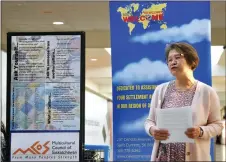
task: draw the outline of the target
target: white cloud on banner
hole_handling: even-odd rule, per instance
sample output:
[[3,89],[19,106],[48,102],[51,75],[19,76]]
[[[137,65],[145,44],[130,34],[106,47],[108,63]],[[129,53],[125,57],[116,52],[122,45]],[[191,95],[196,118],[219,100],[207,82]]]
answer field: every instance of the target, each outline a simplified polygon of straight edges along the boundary
[[161,81],[167,81],[173,79],[173,77],[168,68],[166,64],[161,61],[151,61],[147,58],[143,58],[138,62],[134,62],[129,64],[122,70],[116,73],[113,77],[113,81],[114,83],[125,84],[141,83],[146,82],[151,82],[156,81],[154,82]]
[[131,133],[129,134],[133,133],[136,133],[142,131],[144,131],[144,123],[147,118],[147,115],[146,115],[142,117],[137,119],[137,120],[125,123],[121,126],[121,131],[124,133]]
[[138,42],[144,44],[146,44],[156,42],[168,43],[173,42],[185,41],[191,43],[196,43],[206,40],[210,41],[211,25],[209,24],[211,24],[209,19],[201,19],[203,20],[193,19],[189,24],[185,24],[179,27],[176,26],[162,30],[150,32],[145,32],[147,33],[138,36],[134,36],[132,39],[132,42]]

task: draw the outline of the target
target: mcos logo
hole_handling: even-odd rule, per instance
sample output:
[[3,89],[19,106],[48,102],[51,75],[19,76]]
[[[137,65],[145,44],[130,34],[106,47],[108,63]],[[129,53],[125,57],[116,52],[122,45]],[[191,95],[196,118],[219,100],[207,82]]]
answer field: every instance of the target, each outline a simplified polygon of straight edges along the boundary
[[[44,155],[49,151],[49,147],[46,145],[48,145],[50,141],[45,142],[42,146],[40,143],[40,141],[36,141],[34,144],[25,150],[24,150],[20,148],[16,150],[13,154],[14,155],[21,153],[23,154],[30,153],[34,155],[40,154]],[[43,147],[44,149],[42,152]]]

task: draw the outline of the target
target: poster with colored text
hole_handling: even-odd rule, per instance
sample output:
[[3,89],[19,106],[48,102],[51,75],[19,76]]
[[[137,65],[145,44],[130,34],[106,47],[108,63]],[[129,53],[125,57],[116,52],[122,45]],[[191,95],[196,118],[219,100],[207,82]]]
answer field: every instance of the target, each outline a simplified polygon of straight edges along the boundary
[[7,140],[9,145],[8,150],[9,154],[6,159],[9,161],[83,161],[84,132],[85,130],[85,111],[84,107],[85,95],[85,32],[11,32],[7,34],[7,124],[6,128],[9,135]]
[[80,126],[80,67],[81,45],[81,37],[78,35],[74,36],[66,35],[58,35],[54,36],[13,36],[11,44],[12,63],[11,84],[11,130],[79,130]]

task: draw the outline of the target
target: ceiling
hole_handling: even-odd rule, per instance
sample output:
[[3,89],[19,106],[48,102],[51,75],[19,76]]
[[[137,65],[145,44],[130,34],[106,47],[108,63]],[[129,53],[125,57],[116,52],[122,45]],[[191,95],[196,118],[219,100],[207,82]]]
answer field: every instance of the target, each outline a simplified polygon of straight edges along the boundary
[[[111,72],[111,55],[103,48],[110,48],[110,36],[109,13],[109,6],[108,2],[60,2],[26,1],[11,2],[13,1],[5,1],[1,3],[1,21],[2,19],[1,43],[2,49],[6,50],[6,32],[24,31],[28,32],[37,31],[35,32],[53,31],[86,31],[86,88],[109,99],[112,99]],[[211,1],[211,25],[212,45],[226,45],[226,2],[215,2]],[[218,85],[218,90],[223,104],[225,104],[225,97],[223,93],[225,92],[225,76],[213,76],[213,85]],[[63,21],[65,25],[53,25],[52,21]],[[219,61],[224,63],[220,65],[225,67],[225,62],[222,57]],[[91,61],[94,57],[97,61]],[[220,88],[218,83],[220,83]]]

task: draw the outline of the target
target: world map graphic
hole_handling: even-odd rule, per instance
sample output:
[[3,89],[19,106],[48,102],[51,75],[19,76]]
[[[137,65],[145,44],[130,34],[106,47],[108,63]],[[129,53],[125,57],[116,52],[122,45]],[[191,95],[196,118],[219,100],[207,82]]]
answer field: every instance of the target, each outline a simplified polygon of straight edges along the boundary
[[133,30],[135,30],[136,26],[141,24],[143,28],[144,29],[148,29],[151,25],[152,23],[156,22],[160,25],[160,29],[167,29],[167,23],[163,21],[164,12],[165,12],[167,5],[166,3],[158,3],[152,4],[154,3],[149,3],[146,5],[141,5],[138,3],[132,3],[132,4],[124,6],[125,7],[118,7],[117,12],[119,12],[121,16],[122,21],[127,24],[129,30],[129,34],[131,35]]

